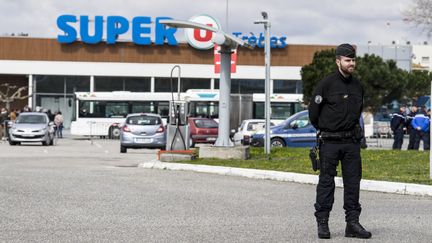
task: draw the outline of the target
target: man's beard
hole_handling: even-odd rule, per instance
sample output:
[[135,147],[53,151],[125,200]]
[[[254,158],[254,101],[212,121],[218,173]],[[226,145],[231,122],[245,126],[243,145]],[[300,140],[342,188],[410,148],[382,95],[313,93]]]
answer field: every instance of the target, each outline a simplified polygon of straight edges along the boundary
[[344,66],[341,65],[340,68],[341,72],[342,72],[346,75],[351,75],[354,71],[355,66],[354,65]]

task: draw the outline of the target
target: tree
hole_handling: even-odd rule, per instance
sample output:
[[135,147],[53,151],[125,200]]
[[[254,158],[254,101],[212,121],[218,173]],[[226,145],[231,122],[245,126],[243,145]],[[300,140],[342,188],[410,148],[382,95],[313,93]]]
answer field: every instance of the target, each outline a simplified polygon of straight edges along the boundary
[[332,73],[337,67],[335,61],[335,49],[325,50],[315,53],[313,59],[312,63],[307,65],[303,66],[301,70],[301,75],[303,83],[303,97],[304,103],[308,104],[312,94],[313,90],[318,82],[328,75]]
[[402,12],[402,13],[404,17],[404,21],[413,25],[418,28],[419,28],[423,29],[421,30],[426,33],[428,37],[430,37],[432,33],[432,0],[413,0],[413,4],[407,9]]
[[[363,57],[356,57],[357,65],[354,75],[362,84],[365,91],[364,107],[370,106],[372,110],[376,110],[382,105],[390,102],[394,100],[398,100],[403,97],[405,88],[407,84],[407,80],[408,72],[398,68],[397,67],[395,62],[391,60],[384,62],[380,57],[373,55],[366,55]],[[335,57],[334,50],[325,50],[314,54],[313,60],[311,64],[303,66],[301,70],[301,74],[303,83],[303,87],[304,103],[308,103],[312,94],[313,90],[317,83],[332,72],[336,70]]]
[[431,89],[431,85],[432,75],[430,72],[421,70],[414,70],[408,75],[407,80],[407,85],[404,94],[408,101],[412,99],[413,98],[417,98],[421,96],[428,95],[430,95]]
[[0,101],[4,103],[6,103],[6,109],[10,110],[10,103],[14,101],[14,100],[23,99],[27,98],[30,95],[24,95],[21,93],[27,89],[27,87],[23,86],[24,87],[19,87],[15,85],[10,85],[9,83],[5,83],[0,85]]
[[354,76],[361,81],[365,92],[364,105],[366,107],[370,107],[375,110],[384,104],[388,104],[394,100],[400,100],[403,96],[404,91],[407,84],[407,78],[408,72],[398,68],[395,61],[391,60],[384,62],[382,58],[378,56],[366,54],[364,57],[357,58],[357,67]]

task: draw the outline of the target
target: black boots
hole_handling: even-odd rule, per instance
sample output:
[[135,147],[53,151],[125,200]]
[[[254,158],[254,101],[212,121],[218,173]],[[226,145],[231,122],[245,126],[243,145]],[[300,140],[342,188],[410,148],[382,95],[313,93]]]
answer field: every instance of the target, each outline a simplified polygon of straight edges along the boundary
[[345,237],[361,238],[366,239],[367,239],[371,238],[372,234],[368,231],[366,231],[363,227],[358,221],[353,221],[355,222],[347,222],[345,233]]
[[318,237],[321,239],[330,239],[330,233],[328,223],[328,218],[320,218],[322,219],[317,219],[318,229]]

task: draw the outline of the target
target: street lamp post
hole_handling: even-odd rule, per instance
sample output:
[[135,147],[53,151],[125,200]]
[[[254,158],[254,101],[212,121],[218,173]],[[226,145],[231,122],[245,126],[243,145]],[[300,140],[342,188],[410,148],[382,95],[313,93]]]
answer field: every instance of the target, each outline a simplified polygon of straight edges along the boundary
[[218,137],[215,143],[215,146],[230,147],[234,145],[229,136],[230,130],[230,98],[231,76],[231,50],[236,48],[239,46],[247,46],[246,42],[236,37],[223,32],[222,31],[212,27],[194,22],[166,19],[159,22],[171,27],[180,28],[190,28],[204,30],[213,32],[213,42],[221,47],[221,60],[220,83],[219,119]]
[[270,95],[270,69],[271,63],[270,59],[271,55],[270,50],[270,30],[271,24],[268,19],[268,15],[266,12],[262,12],[263,20],[257,21],[253,23],[258,24],[264,24],[265,34],[265,152],[268,156],[271,150],[270,135],[270,118],[271,114]]

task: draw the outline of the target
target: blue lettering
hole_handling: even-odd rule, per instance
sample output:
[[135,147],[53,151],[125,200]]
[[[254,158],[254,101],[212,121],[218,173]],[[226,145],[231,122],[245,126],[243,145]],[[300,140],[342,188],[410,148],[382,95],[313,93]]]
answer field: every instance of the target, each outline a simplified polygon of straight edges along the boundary
[[162,45],[166,42],[164,41],[167,40],[169,45],[177,45],[177,41],[174,36],[174,33],[178,30],[175,28],[171,28],[166,26],[166,25],[159,23],[160,20],[167,19],[172,19],[168,17],[157,17],[156,19],[156,23],[155,30],[156,28],[155,37],[155,44],[158,45]]
[[248,44],[251,46],[255,46],[257,42],[257,38],[254,36],[250,36],[248,39]]
[[285,48],[287,44],[286,43],[286,37],[280,37],[279,39],[280,43],[279,48]]
[[107,19],[107,43],[110,44],[114,44],[116,41],[118,36],[127,32],[129,28],[129,23],[127,19],[123,17],[119,16],[108,16]]
[[151,24],[151,18],[149,17],[134,17],[132,23],[132,39],[135,44],[142,45],[150,45],[151,43],[151,38],[149,37],[144,37],[140,35],[142,34],[150,34],[151,32],[151,28],[149,27],[143,27],[142,24]]
[[278,38],[274,36],[270,38],[270,47],[273,48],[277,48],[278,46]]
[[81,38],[84,43],[93,44],[94,44],[98,43],[102,41],[103,31],[103,16],[95,16],[94,24],[95,22],[94,35],[90,37],[89,30],[89,17],[87,16],[80,16],[80,34]]
[[265,38],[263,34],[264,33],[260,33],[260,35],[258,39],[257,46],[260,48],[264,47],[264,43],[263,43]]
[[234,35],[236,37],[241,38],[239,36],[243,33],[241,32],[233,32],[232,35]]
[[74,27],[69,25],[68,22],[74,23],[78,22],[75,16],[71,15],[63,15],[58,17],[57,21],[57,25],[59,29],[61,29],[64,33],[64,35],[58,35],[57,38],[60,43],[70,43],[74,42],[77,36],[77,32],[74,28]]

